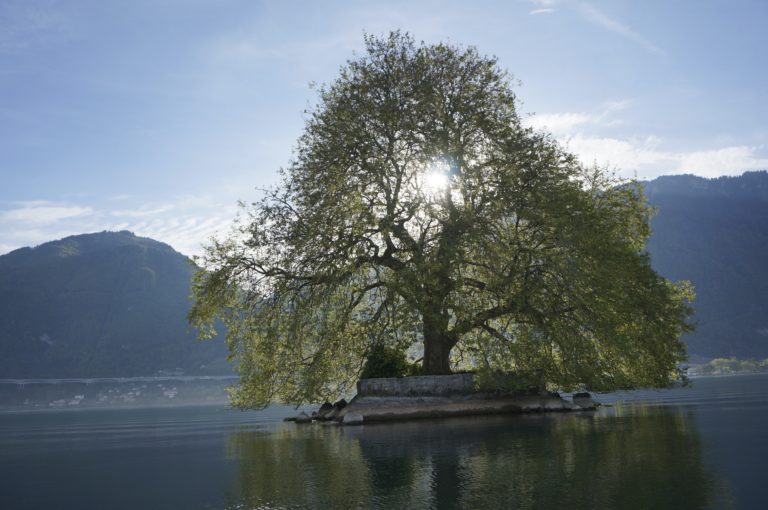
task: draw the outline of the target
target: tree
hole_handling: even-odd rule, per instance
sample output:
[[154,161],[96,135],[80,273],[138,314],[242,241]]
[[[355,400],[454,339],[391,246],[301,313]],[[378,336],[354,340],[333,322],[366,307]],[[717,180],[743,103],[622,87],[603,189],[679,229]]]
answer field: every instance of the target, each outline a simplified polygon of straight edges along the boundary
[[277,398],[295,404],[344,392],[359,374],[367,352],[376,344],[404,350],[423,345],[423,372],[430,374],[449,373],[456,364],[528,374],[543,370],[547,381],[561,386],[600,389],[669,385],[686,353],[679,336],[688,330],[690,288],[664,280],[651,269],[645,247],[651,213],[637,184],[617,182],[605,169],[585,167],[547,135],[522,126],[508,75],[499,69],[495,58],[481,56],[475,48],[418,44],[408,35],[395,32],[384,38],[366,37],[366,54],[347,62],[334,83],[320,88],[319,104],[310,112],[293,161],[282,173],[282,182],[251,207],[229,238],[209,245],[193,284],[194,305],[189,318],[207,336],[218,319],[223,321],[242,381],[232,396],[236,406],[259,406]]

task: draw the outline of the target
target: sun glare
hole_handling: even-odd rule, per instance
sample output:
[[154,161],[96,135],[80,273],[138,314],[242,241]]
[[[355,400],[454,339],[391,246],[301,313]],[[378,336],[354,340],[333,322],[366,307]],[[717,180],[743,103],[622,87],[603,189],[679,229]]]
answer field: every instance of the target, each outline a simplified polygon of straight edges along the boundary
[[449,168],[448,165],[442,162],[436,162],[429,165],[422,177],[421,187],[424,193],[428,195],[437,195],[446,189],[450,184]]
[[435,194],[445,189],[449,182],[448,176],[444,173],[437,171],[431,171],[424,175],[424,190],[429,194]]

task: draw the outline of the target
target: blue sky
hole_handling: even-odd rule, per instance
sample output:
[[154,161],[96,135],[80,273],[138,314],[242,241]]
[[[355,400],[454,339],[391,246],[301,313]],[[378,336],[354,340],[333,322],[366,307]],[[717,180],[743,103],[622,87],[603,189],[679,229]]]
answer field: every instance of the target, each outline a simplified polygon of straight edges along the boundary
[[0,0],[0,253],[77,233],[125,229],[169,243],[184,254],[195,254],[212,234],[225,231],[236,213],[236,200],[252,201],[260,195],[256,188],[276,183],[277,169],[287,164],[304,123],[303,111],[316,100],[309,84],[333,81],[341,64],[362,48],[363,35],[402,29],[427,42],[447,41],[477,46],[482,53],[495,55],[520,83],[517,89],[526,123],[552,132],[587,163],[610,164],[622,175],[649,178],[664,174],[689,173],[710,177],[768,168],[768,29],[768,2],[761,0],[599,1],[595,0],[417,1],[338,1],[308,2],[237,0]]

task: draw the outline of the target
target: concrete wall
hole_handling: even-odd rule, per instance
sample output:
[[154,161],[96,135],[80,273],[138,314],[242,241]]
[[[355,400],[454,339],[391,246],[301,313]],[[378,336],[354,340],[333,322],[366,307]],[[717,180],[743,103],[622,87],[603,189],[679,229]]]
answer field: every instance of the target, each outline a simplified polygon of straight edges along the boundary
[[474,375],[470,374],[453,374],[451,375],[427,376],[418,376],[398,378],[377,378],[360,380],[357,384],[357,396],[438,396],[475,393]]

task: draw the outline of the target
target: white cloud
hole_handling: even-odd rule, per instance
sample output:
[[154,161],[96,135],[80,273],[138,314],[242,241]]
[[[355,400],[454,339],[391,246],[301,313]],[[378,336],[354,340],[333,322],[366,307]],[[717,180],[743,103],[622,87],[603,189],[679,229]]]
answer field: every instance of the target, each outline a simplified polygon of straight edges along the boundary
[[526,124],[534,129],[547,131],[556,136],[562,136],[571,133],[576,127],[584,124],[598,122],[599,116],[582,113],[566,112],[564,113],[546,113],[533,115],[525,119]]
[[617,169],[622,176],[648,179],[663,175],[687,173],[709,178],[725,175],[741,175],[744,171],[768,169],[768,157],[761,155],[762,147],[752,146],[731,146],[714,149],[686,151],[678,151],[663,149],[663,141],[657,137],[649,136],[644,138],[624,139],[575,135],[565,142],[566,147],[575,154],[586,164],[608,165]]
[[635,139],[625,140],[608,137],[594,137],[577,134],[566,141],[565,145],[572,152],[585,164],[609,165],[618,169],[620,174],[631,178],[635,173],[640,177],[649,177],[648,172],[654,176],[662,173],[671,173],[670,169],[676,165],[675,156],[658,150],[658,140],[654,137],[648,137],[644,139]]
[[540,9],[535,9],[530,11],[529,13],[530,15],[549,14],[555,12],[555,9],[551,8],[538,8]]
[[706,177],[716,177],[722,175],[738,175],[747,170],[757,170],[768,169],[768,157],[758,155],[761,147],[747,146],[733,146],[718,149],[693,152],[681,155],[678,169],[682,173],[692,173]]
[[608,165],[625,177],[652,178],[662,175],[689,173],[708,178],[726,175],[739,175],[746,171],[768,169],[768,151],[764,146],[734,145],[687,150],[676,149],[661,138],[652,134],[640,136],[616,137],[614,126],[624,123],[618,113],[629,107],[633,101],[625,99],[605,101],[596,112],[554,112],[532,115],[524,120],[527,126],[552,133],[566,148],[586,164]]

